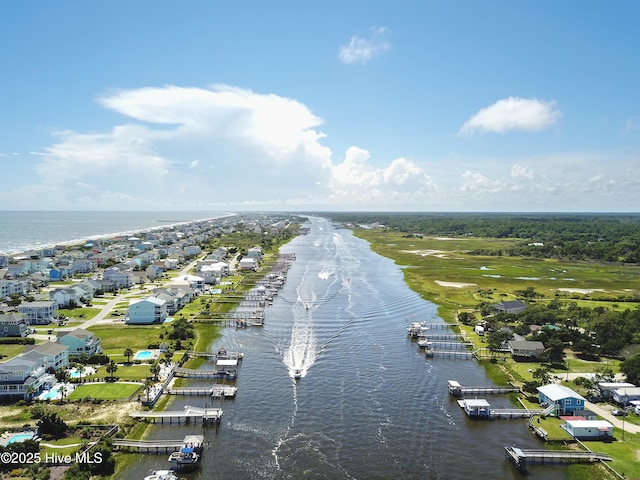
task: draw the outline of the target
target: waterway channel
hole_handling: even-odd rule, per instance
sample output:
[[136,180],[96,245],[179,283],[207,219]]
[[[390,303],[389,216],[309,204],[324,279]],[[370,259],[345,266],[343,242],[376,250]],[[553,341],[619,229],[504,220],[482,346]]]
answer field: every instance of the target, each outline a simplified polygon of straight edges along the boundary
[[[505,458],[504,447],[513,444],[523,448],[544,448],[528,429],[524,419],[475,421],[468,418],[447,391],[447,380],[454,379],[465,385],[492,385],[481,366],[472,360],[427,358],[405,334],[411,321],[441,322],[434,305],[425,301],[405,285],[400,267],[371,251],[368,243],[322,218],[310,218],[310,234],[297,237],[280,250],[297,254],[284,285],[266,311],[264,327],[226,328],[221,339],[210,347],[213,352],[222,346],[245,354],[238,376],[235,400],[213,400],[202,397],[175,398],[169,409],[180,409],[185,405],[223,407],[224,413],[220,427],[205,427],[198,424],[154,427],[151,439],[178,439],[187,434],[204,432],[206,445],[201,470],[179,476],[188,479],[359,479],[514,479],[523,477]],[[150,470],[168,468],[167,455],[147,455],[127,472],[126,480],[142,479]],[[530,467],[528,479],[567,479],[565,467]],[[506,396],[497,395],[487,398],[494,407],[511,408]],[[303,377],[296,381],[293,377],[294,367],[303,369]]]

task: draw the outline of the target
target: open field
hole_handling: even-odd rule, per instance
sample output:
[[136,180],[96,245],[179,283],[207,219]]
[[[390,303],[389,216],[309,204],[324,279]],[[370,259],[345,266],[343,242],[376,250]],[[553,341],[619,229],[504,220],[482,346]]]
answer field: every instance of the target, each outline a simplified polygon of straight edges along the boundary
[[90,383],[77,386],[71,394],[67,396],[68,401],[86,398],[88,397],[93,399],[114,400],[126,399],[135,394],[142,386],[141,384],[131,383],[117,382],[115,383]]
[[104,350],[118,350],[124,352],[125,348],[130,348],[135,351],[139,349],[145,349],[150,344],[157,344],[163,342],[159,335],[167,330],[161,325],[139,326],[127,325],[121,324],[92,326],[88,329],[101,339],[101,345]]
[[451,321],[459,309],[475,307],[480,301],[497,302],[516,298],[515,292],[531,287],[546,300],[557,298],[561,301],[587,302],[593,306],[615,305],[619,308],[635,308],[640,303],[627,301],[635,294],[636,298],[640,291],[640,267],[633,265],[605,265],[587,262],[564,262],[553,259],[543,259],[481,255],[470,255],[470,250],[497,250],[516,243],[515,239],[462,238],[458,239],[426,238],[404,238],[401,234],[379,232],[374,230],[356,230],[356,235],[370,242],[372,249],[381,255],[394,259],[397,264],[404,266],[405,278],[409,286],[425,298],[439,305],[441,317]]

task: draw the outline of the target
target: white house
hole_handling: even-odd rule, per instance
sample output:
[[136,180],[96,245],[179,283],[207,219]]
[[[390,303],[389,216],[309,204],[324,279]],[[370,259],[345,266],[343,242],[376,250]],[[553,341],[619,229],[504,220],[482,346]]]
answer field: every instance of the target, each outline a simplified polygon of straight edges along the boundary
[[50,296],[51,300],[55,301],[59,307],[64,307],[69,306],[72,304],[78,304],[80,300],[80,296],[76,290],[72,288],[60,288],[54,290],[50,292]]
[[630,388],[634,388],[637,386],[631,383],[625,382],[601,382],[597,384],[600,391],[600,395],[605,399],[609,399],[613,398],[614,392],[619,389]]
[[131,300],[128,309],[128,318],[127,323],[132,324],[148,324],[161,323],[165,321],[167,317],[167,302],[154,296],[144,298]]
[[239,262],[239,266],[240,270],[256,270],[257,268],[257,263],[255,259],[253,258],[247,257],[243,257]]
[[566,420],[566,423],[562,427],[571,435],[575,438],[582,439],[589,439],[596,440],[609,439],[613,437],[614,427],[610,422],[603,420]]

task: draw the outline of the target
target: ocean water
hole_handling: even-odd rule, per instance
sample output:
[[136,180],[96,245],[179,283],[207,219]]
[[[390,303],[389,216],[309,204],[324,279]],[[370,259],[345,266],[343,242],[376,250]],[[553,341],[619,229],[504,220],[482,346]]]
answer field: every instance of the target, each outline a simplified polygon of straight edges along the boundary
[[12,254],[64,243],[70,243],[118,234],[129,233],[150,229],[155,229],[177,224],[220,217],[228,214],[224,212],[78,212],[65,211],[57,212],[34,211],[0,211],[0,254]]

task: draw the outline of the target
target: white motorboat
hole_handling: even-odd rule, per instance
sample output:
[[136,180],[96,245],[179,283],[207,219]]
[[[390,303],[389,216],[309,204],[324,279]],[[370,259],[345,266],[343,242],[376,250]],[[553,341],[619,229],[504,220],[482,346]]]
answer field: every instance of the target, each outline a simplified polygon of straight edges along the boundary
[[152,471],[152,473],[144,478],[144,480],[178,480],[177,476],[173,470],[155,470],[157,471]]

